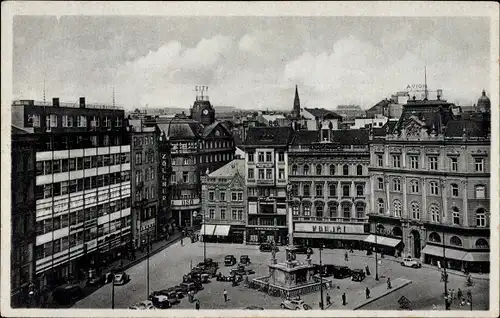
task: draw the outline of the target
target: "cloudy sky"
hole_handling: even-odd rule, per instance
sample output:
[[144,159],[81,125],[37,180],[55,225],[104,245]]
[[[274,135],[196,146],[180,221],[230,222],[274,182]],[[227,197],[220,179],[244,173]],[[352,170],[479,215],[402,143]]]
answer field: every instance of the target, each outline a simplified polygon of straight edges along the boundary
[[13,93],[15,98],[42,100],[43,96],[43,83],[45,77],[47,98],[60,97],[62,101],[75,102],[79,96],[86,96],[89,102],[111,103],[114,85],[117,103],[129,109],[146,105],[150,107],[189,107],[195,98],[195,85],[208,85],[211,104],[253,109],[277,109],[288,110],[292,108],[294,87],[298,84],[302,106],[334,109],[338,104],[355,103],[367,108],[397,91],[405,90],[407,85],[423,83],[426,64],[428,85],[432,89],[442,88],[446,99],[465,104],[477,99],[482,89],[490,87],[490,35],[489,20],[485,18],[443,17],[438,18],[358,17],[128,17],[78,16],[15,16],[13,30],[14,43],[13,60]]

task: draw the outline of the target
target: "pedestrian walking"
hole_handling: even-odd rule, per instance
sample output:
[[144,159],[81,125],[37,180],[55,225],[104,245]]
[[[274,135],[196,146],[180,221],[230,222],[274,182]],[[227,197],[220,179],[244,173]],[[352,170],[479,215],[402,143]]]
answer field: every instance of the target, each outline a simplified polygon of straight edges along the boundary
[[455,296],[455,291],[453,288],[451,291],[451,300],[453,303],[453,299],[454,301],[456,294]]
[[369,268],[367,264],[365,268],[366,272],[366,275],[369,276],[371,274]]
[[463,293],[460,288],[458,288],[457,293],[457,297],[460,301],[463,297]]
[[200,308],[200,304],[199,300],[197,300],[195,306],[196,310],[199,310]]
[[366,299],[369,299],[370,297],[370,291],[368,287],[367,286],[365,291],[366,297]]
[[223,292],[224,297],[224,301],[227,302],[228,300],[228,296],[227,291],[225,288]]
[[347,303],[346,300],[346,295],[344,292],[342,295],[342,303],[344,307]]
[[345,261],[348,261],[348,253],[346,250],[345,255]]
[[328,306],[332,305],[331,304],[331,298],[328,292],[326,297],[327,305]]
[[181,236],[180,243],[181,241],[181,246],[184,246],[183,242],[183,238]]
[[472,294],[470,290],[468,290],[467,293],[467,300],[473,299],[472,298]]
[[391,283],[390,277],[388,277],[387,280],[387,289],[391,289],[392,288]]

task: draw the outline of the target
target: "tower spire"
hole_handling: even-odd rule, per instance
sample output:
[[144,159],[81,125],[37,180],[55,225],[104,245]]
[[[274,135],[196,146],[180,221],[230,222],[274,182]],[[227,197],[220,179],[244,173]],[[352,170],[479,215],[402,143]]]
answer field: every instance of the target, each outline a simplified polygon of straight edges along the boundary
[[296,85],[294,101],[293,110],[292,112],[294,117],[298,118],[300,115],[300,100],[298,92],[298,85]]

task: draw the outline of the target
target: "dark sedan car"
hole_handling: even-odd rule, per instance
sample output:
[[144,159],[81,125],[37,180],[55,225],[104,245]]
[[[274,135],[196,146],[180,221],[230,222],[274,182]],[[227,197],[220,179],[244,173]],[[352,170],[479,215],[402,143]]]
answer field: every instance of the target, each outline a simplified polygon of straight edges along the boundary
[[294,246],[294,250],[293,251],[297,254],[309,254],[307,253],[313,254],[313,250],[309,247],[304,246],[300,245],[296,246]]
[[226,255],[224,259],[224,265],[227,266],[233,266],[237,261],[234,255]]
[[79,285],[73,284],[68,284],[66,285],[60,286],[55,289],[52,294],[53,299],[60,305],[66,305],[71,304],[80,299],[84,296],[83,290]]
[[[273,249],[273,245],[272,245],[268,243],[264,243],[259,246],[259,250],[262,252],[271,252]],[[279,250],[280,249],[276,246],[274,246],[274,249],[277,253]]]

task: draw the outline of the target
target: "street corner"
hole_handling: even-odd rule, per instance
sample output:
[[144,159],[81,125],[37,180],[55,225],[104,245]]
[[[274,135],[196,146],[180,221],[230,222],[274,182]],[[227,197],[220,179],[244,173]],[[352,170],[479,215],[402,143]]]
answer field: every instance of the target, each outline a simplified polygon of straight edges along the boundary
[[361,299],[358,298],[356,301],[352,302],[352,307],[351,305],[349,309],[356,310],[362,309],[362,307],[370,303],[388,295],[412,283],[412,281],[408,279],[402,278],[397,278],[391,281],[391,288],[388,288],[387,283],[382,282],[375,286],[370,290],[370,298],[366,298],[365,293],[357,293],[358,297],[361,295]]

